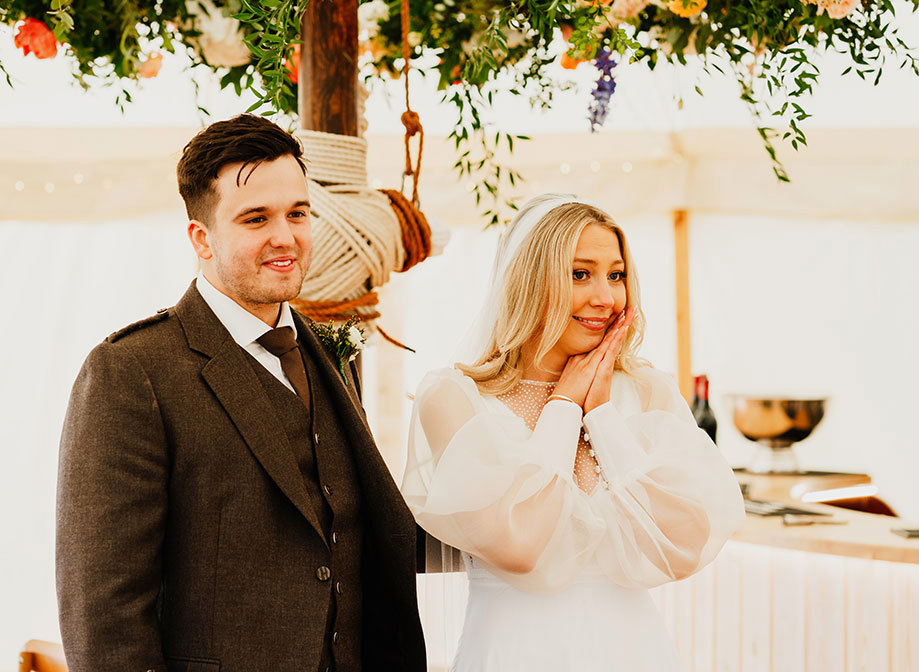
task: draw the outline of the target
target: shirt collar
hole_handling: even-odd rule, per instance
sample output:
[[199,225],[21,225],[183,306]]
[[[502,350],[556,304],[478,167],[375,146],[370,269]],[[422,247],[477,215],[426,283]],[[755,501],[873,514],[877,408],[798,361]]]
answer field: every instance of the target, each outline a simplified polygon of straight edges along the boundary
[[[235,342],[244,348],[272,329],[264,322],[217,289],[199,272],[196,281],[196,286],[202,297],[228,331]],[[281,305],[280,316],[276,328],[287,326],[291,327],[296,338],[297,331],[288,302],[284,301]]]

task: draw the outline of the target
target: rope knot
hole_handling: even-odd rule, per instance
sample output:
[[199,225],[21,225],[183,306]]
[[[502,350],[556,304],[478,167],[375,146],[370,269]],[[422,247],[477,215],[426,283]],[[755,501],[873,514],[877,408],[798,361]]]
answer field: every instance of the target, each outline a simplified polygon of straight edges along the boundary
[[419,116],[414,110],[406,110],[401,116],[401,120],[406,129],[406,133],[410,138],[422,130],[422,128]]

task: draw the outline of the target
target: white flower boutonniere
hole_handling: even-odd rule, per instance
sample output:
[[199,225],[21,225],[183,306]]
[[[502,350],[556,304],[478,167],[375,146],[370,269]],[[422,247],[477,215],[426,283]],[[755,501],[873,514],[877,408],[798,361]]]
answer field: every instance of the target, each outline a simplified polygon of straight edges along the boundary
[[347,322],[336,328],[331,320],[328,324],[321,324],[314,322],[310,323],[311,328],[330,353],[339,360],[339,371],[346,385],[348,385],[345,369],[346,364],[355,359],[366,343],[366,337],[363,330],[356,326],[359,321],[358,316],[352,316]]

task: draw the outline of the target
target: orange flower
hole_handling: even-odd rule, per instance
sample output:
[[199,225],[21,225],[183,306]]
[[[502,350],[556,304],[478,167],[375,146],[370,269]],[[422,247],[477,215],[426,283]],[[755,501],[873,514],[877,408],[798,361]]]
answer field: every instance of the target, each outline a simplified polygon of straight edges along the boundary
[[285,68],[289,71],[288,76],[292,83],[298,84],[299,67],[301,50],[300,44],[295,44],[292,49],[292,56],[286,59],[284,63]]
[[139,72],[140,77],[145,78],[151,78],[156,77],[162,65],[162,55],[158,52],[153,52],[141,66]]
[[678,0],[670,0],[668,3],[668,9],[673,13],[685,18],[691,17],[700,13],[707,6],[707,0]]
[[572,57],[566,52],[561,55],[560,63],[563,68],[573,70],[577,68],[580,63],[584,62],[584,59],[577,59]]
[[14,47],[21,48],[26,56],[31,52],[39,59],[54,58],[57,53],[57,42],[52,31],[41,21],[33,18],[27,18],[19,27],[18,31],[14,38]]
[[[370,39],[370,40],[363,42],[359,45],[359,50],[362,55],[369,55],[374,60],[376,60],[386,53],[383,46],[377,39]],[[298,49],[300,45],[296,45]]]

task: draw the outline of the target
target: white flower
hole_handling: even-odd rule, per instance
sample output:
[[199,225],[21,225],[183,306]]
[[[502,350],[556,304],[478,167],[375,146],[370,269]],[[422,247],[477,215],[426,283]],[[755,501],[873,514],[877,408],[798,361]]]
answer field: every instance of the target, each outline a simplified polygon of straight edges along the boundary
[[376,36],[379,32],[379,22],[389,19],[389,10],[388,6],[384,0],[373,0],[370,2],[359,4],[358,11],[358,29],[360,33],[366,32],[368,39]]
[[224,12],[225,10],[215,6],[212,0],[187,0],[186,7],[193,20],[194,27],[200,34],[195,40],[199,51],[206,62],[214,67],[230,67],[248,64],[251,58],[251,53],[243,40],[244,35],[240,28],[240,22]]
[[[348,334],[348,338],[352,346],[358,351],[362,350],[365,340],[363,334],[356,326],[350,326]],[[356,352],[352,357],[352,359],[356,356]]]

